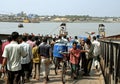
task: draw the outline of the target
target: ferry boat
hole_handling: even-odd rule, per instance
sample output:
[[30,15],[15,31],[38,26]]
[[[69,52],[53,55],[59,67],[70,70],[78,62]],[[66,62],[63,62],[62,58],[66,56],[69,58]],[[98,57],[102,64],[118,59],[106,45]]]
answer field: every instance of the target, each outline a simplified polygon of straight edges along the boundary
[[66,27],[66,23],[62,23],[60,26],[59,35],[62,36],[67,36],[68,34]]

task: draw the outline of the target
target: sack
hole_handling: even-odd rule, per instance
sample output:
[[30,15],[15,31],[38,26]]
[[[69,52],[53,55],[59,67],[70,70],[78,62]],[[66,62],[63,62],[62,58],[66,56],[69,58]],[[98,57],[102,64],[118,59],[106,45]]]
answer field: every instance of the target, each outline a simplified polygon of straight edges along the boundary
[[40,61],[40,59],[39,58],[35,58],[34,61]]
[[48,57],[45,61],[45,63],[46,65],[50,65],[52,62]]
[[94,58],[93,52],[94,48],[94,46],[95,45],[91,44],[88,54],[88,58]]

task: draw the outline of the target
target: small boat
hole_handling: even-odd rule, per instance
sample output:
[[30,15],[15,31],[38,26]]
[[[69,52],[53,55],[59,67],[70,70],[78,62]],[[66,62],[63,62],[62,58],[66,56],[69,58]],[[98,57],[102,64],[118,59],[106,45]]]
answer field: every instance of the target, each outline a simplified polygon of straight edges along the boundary
[[18,27],[19,28],[23,28],[24,27],[23,24],[19,24]]

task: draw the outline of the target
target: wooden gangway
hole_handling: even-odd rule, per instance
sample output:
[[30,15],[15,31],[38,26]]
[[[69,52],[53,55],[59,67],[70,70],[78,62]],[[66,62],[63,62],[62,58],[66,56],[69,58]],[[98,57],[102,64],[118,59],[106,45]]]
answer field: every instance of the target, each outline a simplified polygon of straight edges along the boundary
[[[95,67],[92,67],[91,69],[90,76],[85,76],[83,75],[83,71],[81,70],[79,71],[80,75],[79,75],[78,79],[75,80],[71,79],[70,74],[69,76],[70,71],[69,68],[67,72],[68,72],[66,83],[67,84],[120,84],[120,41],[119,39],[115,40],[115,37],[113,40],[110,36],[110,38],[100,39],[101,51],[100,60],[101,58],[100,65],[101,67],[99,71],[97,71],[96,72]],[[62,84],[61,77],[61,72],[62,71],[58,70],[58,75],[55,75],[54,70],[54,66],[53,64],[50,71],[50,75],[49,77],[50,81],[46,84]],[[27,84],[44,84],[43,79],[42,73],[40,76],[40,80],[36,80],[31,78],[29,83],[24,83]],[[0,79],[0,84],[4,84],[4,80],[2,79]]]
[[[74,80],[76,79],[71,79],[70,74],[69,76],[70,72],[70,69],[67,70],[68,74],[67,73],[66,79],[67,79],[65,84],[105,84],[103,75],[102,74],[101,70],[100,70],[97,72],[93,66],[90,73],[90,76],[83,76],[83,71],[80,70],[79,72],[80,74],[78,78],[79,79]],[[49,80],[47,84],[62,84],[61,77],[61,71],[59,68],[58,73],[56,76],[54,70],[54,65],[52,65],[50,72],[50,77],[49,75],[50,82]],[[24,84],[45,84],[43,81],[43,77],[41,72],[40,79],[41,80],[36,80],[31,78],[30,81],[30,82]],[[5,84],[4,80],[2,78],[0,81],[0,84]]]
[[[83,76],[83,71],[79,71],[80,75],[79,75],[78,79],[75,80],[74,78],[74,80],[72,79],[71,78],[69,74],[70,74],[70,70],[68,69],[67,73],[68,71],[68,73],[66,77],[66,79],[67,79],[65,84],[105,84],[104,77],[103,77],[101,69],[98,71],[97,72],[93,66],[91,69],[90,76]],[[54,65],[53,68],[51,68],[49,79],[51,80],[46,84],[62,84],[61,77],[61,70],[58,70],[58,74],[56,75],[55,76],[54,69]],[[29,83],[24,83],[27,84],[44,84],[43,79],[42,73],[40,78],[42,78],[38,81],[34,80],[36,79],[31,79],[31,82]]]

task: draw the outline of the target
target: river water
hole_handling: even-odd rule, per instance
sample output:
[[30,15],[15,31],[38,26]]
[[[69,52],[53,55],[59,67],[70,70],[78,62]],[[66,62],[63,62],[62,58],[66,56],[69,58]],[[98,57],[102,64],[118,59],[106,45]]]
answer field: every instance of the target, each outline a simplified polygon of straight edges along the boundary
[[[40,34],[43,35],[47,35],[47,34],[51,35],[55,34],[59,34],[59,27],[61,23],[55,23],[45,22],[41,23],[43,22],[39,23],[23,23],[24,27],[25,28],[18,28],[18,24],[20,23],[14,23],[4,22],[0,22],[0,34],[10,34],[14,31],[16,31],[20,33],[21,34],[26,33],[30,33],[28,34],[34,33],[36,35]],[[84,35],[88,35],[84,32],[95,32],[96,36],[98,33],[98,25],[101,24],[102,23],[70,23],[66,23],[66,27],[68,32],[68,36],[73,36],[71,37],[75,36]],[[120,23],[103,23],[102,24],[106,25],[105,26],[105,27],[106,36],[117,35],[115,34],[120,34]]]

